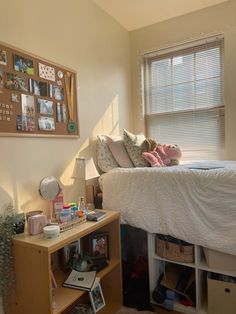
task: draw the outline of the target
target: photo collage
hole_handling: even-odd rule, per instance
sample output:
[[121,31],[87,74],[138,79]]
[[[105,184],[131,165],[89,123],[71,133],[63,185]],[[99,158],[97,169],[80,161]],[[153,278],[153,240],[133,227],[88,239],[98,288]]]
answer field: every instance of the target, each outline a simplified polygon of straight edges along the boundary
[[25,57],[23,53],[19,53],[6,48],[0,45],[0,133],[4,127],[7,131],[8,124],[3,123],[1,128],[1,122],[8,122],[12,127],[13,123],[15,131],[20,131],[36,133],[55,132],[56,135],[58,130],[65,130],[67,136],[67,123],[69,123],[69,110],[70,112],[68,97],[65,81],[65,76],[68,71],[44,63],[34,57]]

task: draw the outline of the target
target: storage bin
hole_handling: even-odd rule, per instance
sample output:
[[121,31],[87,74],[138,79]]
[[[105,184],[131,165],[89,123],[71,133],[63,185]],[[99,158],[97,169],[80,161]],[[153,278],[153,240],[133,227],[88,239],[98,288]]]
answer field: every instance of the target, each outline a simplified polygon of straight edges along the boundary
[[190,263],[194,262],[194,245],[191,244],[181,240],[179,240],[170,236],[162,235],[158,234],[156,237],[156,252],[158,256],[166,259],[178,262]]
[[206,248],[203,248],[204,254],[206,259],[207,265],[209,268],[214,269],[230,271],[236,271],[236,256],[229,254],[224,253]]
[[226,282],[209,278],[207,278],[208,292],[208,314],[235,314],[236,312],[236,283]]

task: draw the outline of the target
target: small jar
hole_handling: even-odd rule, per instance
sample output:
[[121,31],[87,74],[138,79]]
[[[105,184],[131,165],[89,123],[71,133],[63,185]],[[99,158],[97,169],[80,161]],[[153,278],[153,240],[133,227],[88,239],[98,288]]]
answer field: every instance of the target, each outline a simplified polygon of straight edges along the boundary
[[75,203],[69,203],[71,212],[71,219],[74,220],[78,218],[77,212],[78,212],[77,204]]
[[71,220],[71,212],[70,207],[64,206],[63,207],[63,208],[60,213],[60,219],[61,223],[68,222],[72,221]]

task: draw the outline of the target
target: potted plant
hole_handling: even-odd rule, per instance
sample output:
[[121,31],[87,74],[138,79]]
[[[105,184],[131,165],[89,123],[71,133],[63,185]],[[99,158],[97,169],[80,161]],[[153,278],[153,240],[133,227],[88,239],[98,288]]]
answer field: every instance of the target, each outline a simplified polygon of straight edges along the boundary
[[0,212],[0,297],[4,297],[9,289],[14,283],[13,259],[12,248],[12,238],[14,234],[24,232],[24,225],[25,221],[24,214],[17,213],[15,209],[10,205],[4,212]]

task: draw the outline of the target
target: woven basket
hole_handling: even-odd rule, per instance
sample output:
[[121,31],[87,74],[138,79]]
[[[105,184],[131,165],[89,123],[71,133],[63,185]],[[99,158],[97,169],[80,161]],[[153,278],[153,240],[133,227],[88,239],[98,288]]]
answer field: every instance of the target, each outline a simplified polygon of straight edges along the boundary
[[194,262],[194,246],[184,241],[178,240],[171,237],[165,236],[160,237],[157,237],[156,252],[158,256],[166,259],[171,260],[178,262],[190,263]]

